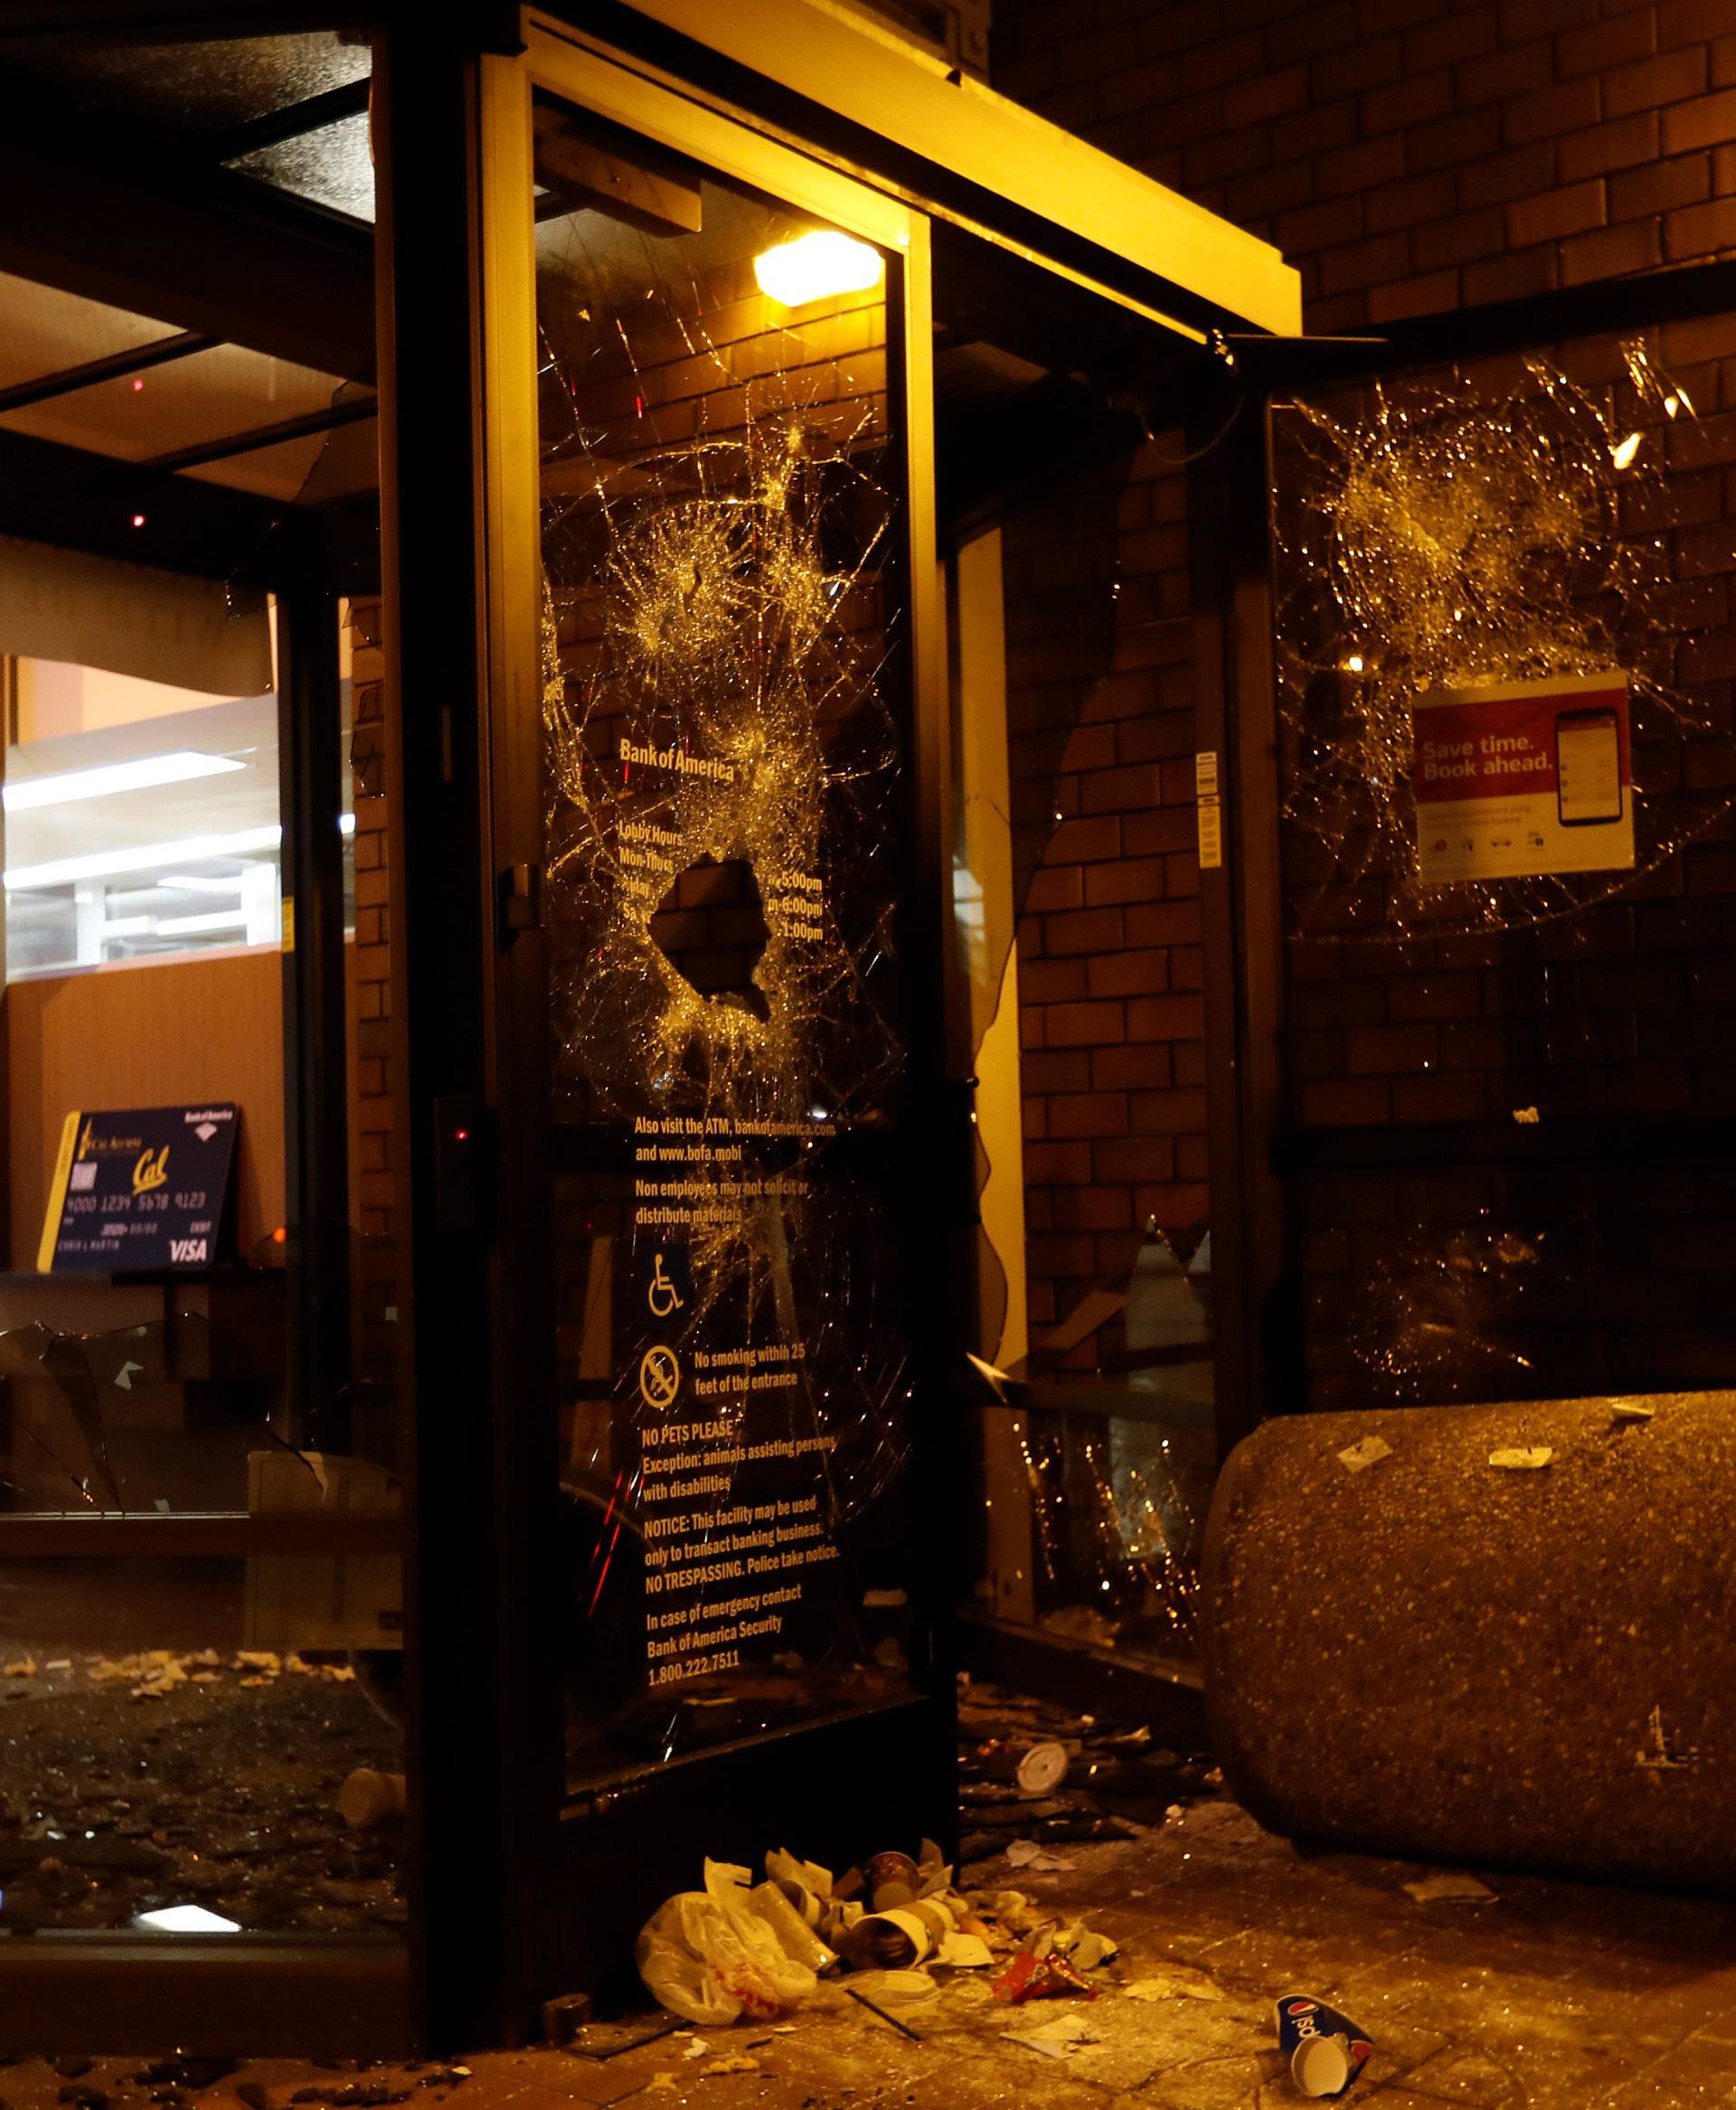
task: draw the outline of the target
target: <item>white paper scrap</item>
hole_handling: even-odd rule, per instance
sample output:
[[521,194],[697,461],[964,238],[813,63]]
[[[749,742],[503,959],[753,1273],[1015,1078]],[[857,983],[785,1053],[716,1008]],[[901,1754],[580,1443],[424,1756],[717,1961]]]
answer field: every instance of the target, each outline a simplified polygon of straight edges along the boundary
[[1550,1446],[1498,1448],[1489,1454],[1488,1462],[1492,1467],[1513,1470],[1534,1470],[1548,1466],[1555,1455]]
[[1403,1889],[1417,1902],[1424,1904],[1437,1902],[1478,1903],[1495,1900],[1497,1894],[1474,1876],[1459,1871],[1444,1871],[1404,1884]]
[[1392,1446],[1380,1436],[1371,1436],[1336,1453],[1338,1460],[1349,1472],[1359,1472],[1392,1455]]
[[1079,2013],[1067,2013],[1042,2022],[1033,2022],[1007,2029],[1003,2034],[1005,2040],[1018,2043],[1051,2058],[1064,2058],[1080,2049],[1100,2041],[1099,2035]]

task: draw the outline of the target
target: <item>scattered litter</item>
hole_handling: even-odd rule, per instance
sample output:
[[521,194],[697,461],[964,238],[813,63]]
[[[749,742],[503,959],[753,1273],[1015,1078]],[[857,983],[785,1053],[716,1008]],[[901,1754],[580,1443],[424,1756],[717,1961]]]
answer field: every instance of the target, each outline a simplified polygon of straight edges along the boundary
[[991,1966],[994,1960],[989,1945],[979,1935],[955,1931],[944,1939],[935,1955],[935,1962],[946,1967],[958,1969],[977,1969]]
[[5,1664],[4,1668],[4,1675],[8,1678],[24,1678],[34,1677],[39,1668],[33,1659],[27,1656]]
[[1074,1967],[1081,1971],[1094,1969],[1118,1954],[1118,1945],[1113,1939],[1077,1921],[1060,1929],[1054,1936],[1053,1945],[1055,1950],[1066,1955]]
[[1443,1871],[1403,1884],[1404,1892],[1419,1903],[1450,1902],[1478,1903],[1495,1900],[1497,1894],[1476,1877],[1460,1871]]
[[707,2056],[711,2048],[708,2040],[703,2038],[694,2037],[689,2039],[685,2044],[683,2056],[686,2060],[694,2060]]
[[644,1983],[660,2004],[698,2024],[720,2026],[745,2014],[759,2021],[780,2018],[811,1994],[817,1980],[813,1967],[788,1955],[775,1928],[752,1907],[748,1870],[706,1860],[703,1891],[681,1893],[665,1902],[640,1931],[635,1955]]
[[977,1756],[988,1778],[1014,1783],[1024,1796],[1039,1797],[1052,1794],[1065,1780],[1071,1760],[1064,1744],[1051,1738],[1025,1744],[997,1738],[980,1747]]
[[875,2015],[910,2040],[920,2043],[922,2039],[918,2032],[854,1985],[846,1985],[844,1990],[851,1999]]
[[1656,1407],[1639,1400],[1616,1399],[1610,1402],[1611,1420],[1617,1425],[1626,1423],[1648,1421],[1656,1418]]
[[676,2074],[672,2070],[661,2069],[653,2073],[651,2077],[645,2085],[643,2093],[647,2094],[655,2092],[675,2092],[678,2085]]
[[1517,1125],[1537,1125],[1540,1120],[1539,1109],[1535,1105],[1528,1107],[1512,1108],[1512,1118]]
[[1338,1462],[1352,1473],[1359,1472],[1392,1455],[1392,1446],[1380,1436],[1371,1436],[1336,1453]]
[[1028,2022],[1008,2027],[1003,2033],[1004,2040],[1022,2045],[1053,2058],[1066,2058],[1081,2049],[1100,2042],[1100,2036],[1080,2014],[1071,2013],[1051,2018],[1041,2022]]
[[1646,1741],[1636,1754],[1636,1766],[1656,1775],[1667,1771],[1687,1769],[1697,1761],[1698,1748],[1674,1747],[1665,1732],[1660,1705],[1656,1705],[1648,1717]]
[[1357,2076],[1373,2049],[1358,2027],[1341,2013],[1309,1996],[1288,1995],[1277,2002],[1276,2015],[1280,2051],[1288,2058],[1293,2079],[1303,2094],[1315,2097],[1332,2096],[1341,2094]]
[[1551,1446],[1498,1448],[1488,1455],[1488,1464],[1493,1467],[1514,1470],[1534,1470],[1549,1466],[1555,1454]]
[[50,1662],[42,1666],[50,1672],[70,1672],[73,1667],[71,1659],[66,1658]]
[[701,2068],[702,2075],[712,2076],[762,2071],[760,2060],[745,2053],[731,2053],[717,2058]]
[[1051,1852],[1033,1840],[1022,1839],[1012,1842],[1005,1850],[1007,1860],[1016,1867],[1026,1868],[1035,1872],[1064,1872],[1072,1870],[1074,1863],[1063,1856]]
[[571,2045],[580,2031],[592,2022],[592,2003],[590,1996],[585,1993],[571,1993],[549,1999],[542,2003],[541,2012],[543,2038],[551,2044],[563,2047]]
[[1052,1947],[1052,1929],[1033,1937],[1032,1942],[1019,1950],[990,1984],[995,1998],[1009,2004],[1022,2004],[1032,2000],[1081,1994],[1088,2000],[1096,2000],[1097,1992],[1067,1958]]
[[1160,1971],[1127,1984],[1123,1989],[1126,1997],[1151,2002],[1184,1999],[1221,2002],[1226,1996],[1214,1980],[1203,1970],[1185,1964],[1169,1964]]

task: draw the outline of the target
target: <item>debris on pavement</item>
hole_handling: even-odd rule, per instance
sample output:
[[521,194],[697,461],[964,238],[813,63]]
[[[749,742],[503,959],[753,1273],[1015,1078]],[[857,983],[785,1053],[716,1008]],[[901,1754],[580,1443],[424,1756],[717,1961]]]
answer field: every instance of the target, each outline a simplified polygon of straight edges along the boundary
[[1157,1973],[1149,1973],[1122,1987],[1125,1997],[1153,2002],[1182,1999],[1221,2002],[1226,1996],[1210,1974],[1196,1967],[1184,1964],[1169,1964]]
[[1380,1436],[1371,1436],[1336,1453],[1338,1462],[1352,1473],[1359,1472],[1392,1455],[1392,1446]]
[[1023,1839],[1014,1841],[1006,1850],[1006,1859],[1015,1867],[1027,1868],[1036,1872],[1069,1872],[1075,1865],[1065,1857],[1050,1852],[1035,1842]]
[[1472,1875],[1459,1871],[1443,1871],[1403,1884],[1406,1894],[1420,1903],[1448,1902],[1482,1903],[1495,1900],[1497,1894],[1488,1886]]
[[1514,1447],[1496,1448],[1488,1455],[1488,1464],[1493,1467],[1509,1470],[1536,1470],[1548,1466],[1555,1455],[1552,1446]]
[[1356,2024],[1337,2011],[1310,1996],[1293,1994],[1280,1998],[1275,2007],[1280,2052],[1288,2059],[1292,2077],[1303,2095],[1317,2097],[1340,2096],[1360,2072],[1373,2049]]
[[1018,2044],[1052,2058],[1065,2058],[1082,2049],[1101,2042],[1100,2035],[1080,2014],[1067,2013],[1039,2022],[1029,2022],[1008,2027],[1003,2033],[1003,2041]]

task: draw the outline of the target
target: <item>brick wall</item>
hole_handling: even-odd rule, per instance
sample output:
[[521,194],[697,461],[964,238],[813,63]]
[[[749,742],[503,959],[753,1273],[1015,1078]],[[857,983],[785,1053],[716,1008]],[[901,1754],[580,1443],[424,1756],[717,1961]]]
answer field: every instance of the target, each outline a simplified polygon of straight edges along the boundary
[[[1207,1210],[1198,878],[1193,804],[1193,706],[1182,477],[1165,462],[1180,454],[1173,434],[1112,476],[1066,492],[1007,523],[1004,534],[1014,836],[1035,854],[1018,929],[1030,1318],[1034,1333],[1064,1319],[1095,1284],[1127,1275],[1146,1225],[1185,1233]],[[1112,1326],[1068,1358],[1083,1364],[1118,1344]]]
[[382,721],[384,668],[379,601],[354,601],[351,613],[352,692],[351,772],[355,824],[354,838],[355,930],[346,952],[346,1010],[350,1087],[350,1220],[355,1238],[354,1336],[358,1377],[387,1384],[394,1377],[395,1323],[386,1315],[398,1306],[394,1229],[393,1102],[391,1086],[391,963],[388,933],[387,792]]
[[1202,0],[1170,7],[1147,0],[996,0],[995,82],[1003,90],[1276,245],[1302,270],[1307,327],[1336,331],[1736,251],[1736,14],[1714,0]]
[[[1736,251],[1736,14],[1725,0],[996,0],[995,85],[1280,248],[1302,270],[1307,327],[1335,332]],[[1725,1177],[1709,1163],[1598,1163],[1595,1146],[1577,1163],[1317,1173],[1292,1188],[1299,1342],[1309,1404],[1727,1382],[1736,1348],[1726,1308],[1736,1241]],[[1588,1126],[1733,1110],[1736,842],[1726,813],[1619,904],[1543,928],[1390,950],[1335,937],[1288,950],[1290,1120],[1304,1127],[1508,1121],[1515,1106]],[[1176,1087],[1104,1090],[1134,1001],[1117,1017],[1090,1002],[1136,942],[1087,896],[1085,843],[1120,857],[1130,826],[1184,818],[1190,787],[1175,767],[1140,809],[1119,811],[1114,842],[1069,818],[1033,902],[1026,1094],[1033,1103],[1033,1273],[1049,1269],[1058,1291],[1086,1262],[1086,1225],[1124,1226],[1130,1197],[1121,1150],[1146,1146],[1129,1124]],[[1671,438],[1673,592],[1664,613],[1676,684],[1695,701],[1701,730],[1638,755],[1641,786],[1657,808],[1736,783],[1728,601],[1736,554],[1736,329],[1720,320],[1659,332],[1653,350],[1687,382],[1702,417]],[[1293,900],[1312,878],[1309,843],[1285,843]],[[1081,727],[1078,796],[1109,758]],[[1453,1356],[1432,1365],[1420,1346],[1434,1322],[1457,1336]],[[1615,362],[1609,342],[1574,353],[1591,379]],[[1088,1140],[1055,1136],[1056,1116],[1110,1129]],[[1185,658],[1167,669],[1170,698],[1186,696]],[[1170,1045],[1172,1080],[1198,1050]],[[1163,702],[1142,702],[1162,741]]]

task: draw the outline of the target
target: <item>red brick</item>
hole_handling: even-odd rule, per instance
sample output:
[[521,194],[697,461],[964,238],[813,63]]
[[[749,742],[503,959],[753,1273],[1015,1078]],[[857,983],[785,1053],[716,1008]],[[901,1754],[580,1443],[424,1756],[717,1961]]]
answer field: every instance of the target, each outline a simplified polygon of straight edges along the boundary
[[1679,104],[1663,112],[1662,144],[1666,155],[1726,143],[1736,137],[1736,89],[1729,89]]
[[1275,65],[1308,59],[1354,42],[1361,33],[1354,0],[1326,0],[1324,5],[1307,5],[1269,25],[1267,35],[1267,52]]
[[1554,181],[1554,148],[1544,143],[1482,156],[1448,172],[1455,183],[1458,205],[1466,209],[1502,204],[1552,187]]
[[1580,130],[1598,122],[1602,115],[1597,80],[1589,80],[1561,83],[1552,88],[1535,90],[1503,105],[1504,130],[1507,143],[1514,145]]
[[1394,1079],[1392,1088],[1392,1116],[1399,1122],[1470,1122],[1483,1119],[1486,1112],[1483,1080],[1472,1072]]
[[1044,1050],[1027,1050],[1022,1059],[1020,1073],[1021,1088],[1027,1099],[1055,1093],[1086,1091],[1091,1085],[1091,1056],[1089,1049],[1080,1048],[1053,1052]]
[[1413,1024],[1353,1028],[1346,1036],[1347,1067],[1352,1075],[1384,1074],[1428,1069],[1438,1057],[1437,1035],[1432,1026]]
[[1087,906],[1093,908],[1160,900],[1166,892],[1164,860],[1157,858],[1118,861],[1090,867],[1085,876]]
[[1494,49],[1499,42],[1498,13],[1494,5],[1468,6],[1459,0],[1458,5],[1439,19],[1411,29],[1403,38],[1406,64],[1413,72],[1467,60]]
[[[1560,35],[1556,46],[1558,71],[1563,79],[1590,73],[1605,73],[1607,87],[1612,69],[1623,69],[1623,62],[1646,58],[1656,49],[1656,28],[1655,17],[1649,6]],[[1638,101],[1667,100],[1669,97],[1643,97],[1625,107],[1638,107]],[[1619,106],[1607,101],[1606,107],[1614,109]]]
[[1085,904],[1083,870],[1075,866],[1046,866],[1034,873],[1031,880],[1024,906],[1028,913],[1043,913],[1080,908]]
[[1050,1050],[1086,1047],[1121,1041],[1123,1026],[1123,1005],[1118,1001],[1089,1001],[1047,1008],[1045,1022],[1045,1047]]
[[1450,166],[1493,154],[1501,134],[1499,114],[1494,109],[1464,111],[1420,127],[1405,135],[1406,167],[1411,174]]
[[1262,62],[1261,42],[1258,32],[1250,32],[1235,37],[1184,49],[1182,55],[1182,78],[1184,93],[1195,97],[1257,72]]
[[1668,213],[1664,222],[1666,258],[1673,262],[1736,249],[1736,199],[1727,198]]
[[1206,1117],[1205,1094],[1201,1090],[1175,1090],[1135,1092],[1130,1101],[1131,1131],[1137,1135],[1203,1133]]
[[1118,947],[1123,941],[1123,918],[1118,909],[1106,908],[1054,915],[1044,918],[1043,934],[1045,955],[1055,957]]
[[1319,1081],[1305,1085],[1300,1095],[1303,1123],[1312,1126],[1364,1126],[1384,1123],[1391,1118],[1389,1093],[1384,1081],[1370,1079],[1349,1081]]
[[1660,243],[1656,221],[1635,221],[1573,238],[1561,245],[1561,282],[1565,287],[1652,268],[1660,261]]
[[1723,36],[1712,46],[1712,86],[1722,89],[1736,82],[1736,34]]
[[1406,238],[1395,232],[1331,251],[1322,259],[1321,287],[1328,294],[1374,285],[1403,274],[1407,264]]
[[1157,802],[1158,784],[1156,772],[1150,764],[1094,771],[1081,778],[1082,810],[1089,815],[1150,806]]
[[1171,994],[1130,999],[1127,1006],[1127,1032],[1129,1041],[1192,1040],[1201,1037],[1203,1028],[1202,999],[1193,994]]
[[1371,137],[1392,129],[1416,126],[1448,114],[1456,105],[1451,71],[1443,69],[1430,74],[1411,75],[1363,94],[1359,109],[1363,135]]
[[1708,86],[1708,55],[1704,46],[1684,47],[1608,73],[1602,79],[1604,116],[1618,118],[1637,110],[1666,107],[1703,94]]
[[1020,995],[1024,1003],[1039,1005],[1082,999],[1087,994],[1087,962],[1080,958],[1025,960],[1022,956],[1019,969]]
[[1372,288],[1368,297],[1369,321],[1377,324],[1445,311],[1458,305],[1460,280],[1456,270],[1447,269]]
[[1094,1185],[1077,1189],[1061,1190],[1054,1196],[1053,1217],[1057,1230],[1111,1230],[1130,1229],[1133,1219],[1132,1192],[1126,1186]]
[[1230,127],[1265,123],[1300,108],[1307,99],[1307,70],[1299,64],[1259,74],[1251,79],[1225,86],[1223,103],[1224,121]]
[[1276,244],[1292,259],[1358,240],[1363,235],[1365,200],[1354,193],[1278,216],[1273,231]]
[[1331,149],[1350,144],[1355,137],[1355,108],[1349,100],[1333,103],[1316,104],[1274,121],[1269,129],[1271,156],[1275,163],[1299,158],[1311,158]]
[[1486,56],[1459,66],[1455,82],[1459,107],[1468,108],[1486,103],[1504,101],[1517,93],[1545,89],[1555,78],[1552,49],[1547,42],[1537,41],[1523,43],[1510,42]]
[[1047,1099],[1050,1137],[1058,1140],[1123,1135],[1127,1133],[1127,1103],[1125,1095],[1114,1092],[1059,1095]]
[[1125,944],[1130,948],[1165,947],[1199,942],[1200,928],[1198,903],[1191,899],[1134,906],[1127,909],[1125,920]]
[[1661,50],[1710,37],[1729,27],[1730,16],[1727,0],[1663,0],[1657,11],[1657,41]]
[[1324,199],[1347,193],[1363,192],[1383,183],[1398,180],[1405,174],[1405,151],[1401,135],[1390,135],[1379,140],[1363,143],[1320,156],[1316,171],[1316,188]]
[[1410,260],[1419,271],[1432,271],[1498,252],[1503,245],[1503,220],[1499,210],[1493,209],[1457,215],[1413,231],[1410,240]]
[[1450,215],[1457,202],[1456,184],[1451,172],[1440,171],[1383,187],[1364,202],[1368,231],[1377,233],[1402,227],[1413,227]]
[[1605,221],[1605,197],[1602,181],[1595,179],[1538,194],[1508,206],[1506,214],[1509,242],[1516,249],[1560,239],[1602,226]]
[[1612,223],[1675,211],[1707,200],[1711,188],[1711,157],[1703,152],[1679,156],[1611,176],[1607,182],[1608,216]]
[[1161,993],[1170,986],[1170,953],[1164,949],[1146,949],[1103,956],[1090,959],[1087,964],[1089,991],[1092,997],[1127,996]]
[[1047,861],[1056,864],[1083,864],[1118,856],[1121,853],[1121,821],[1114,815],[1069,820],[1057,826],[1049,841]]
[[[1100,1048],[1090,1051],[1090,1085],[1099,1091],[1139,1091],[1146,1088],[1166,1087],[1171,1083],[1172,1069],[1170,1048],[1162,1042],[1124,1047]],[[1140,1127],[1136,1110],[1134,1126]]]
[[1184,806],[1171,806],[1125,815],[1123,823],[1126,848],[1129,856],[1176,852],[1194,846],[1196,840],[1196,813],[1191,801]]
[[1170,1181],[1175,1169],[1175,1145],[1172,1138],[1154,1137],[1130,1137],[1123,1142],[1098,1144],[1092,1149],[1097,1178],[1140,1182]]
[[1558,144],[1559,173],[1563,182],[1571,182],[1612,170],[1640,165],[1655,158],[1658,151],[1659,120],[1656,112],[1646,111],[1563,137]]
[[1544,247],[1469,264],[1463,273],[1464,297],[1468,305],[1516,298],[1554,289],[1560,279],[1559,255],[1553,247]]
[[1091,1149],[1088,1141],[1048,1142],[1027,1147],[1024,1154],[1026,1182],[1033,1185],[1078,1184],[1089,1182],[1092,1176]]
[[1363,39],[1316,61],[1308,71],[1313,101],[1322,102],[1356,94],[1401,79],[1404,70],[1403,46],[1397,35],[1373,39]]

